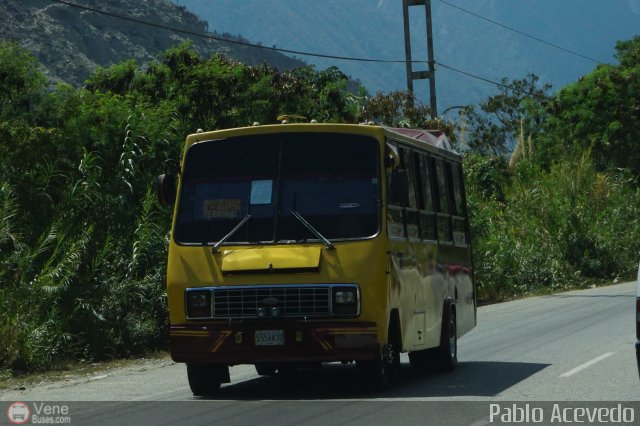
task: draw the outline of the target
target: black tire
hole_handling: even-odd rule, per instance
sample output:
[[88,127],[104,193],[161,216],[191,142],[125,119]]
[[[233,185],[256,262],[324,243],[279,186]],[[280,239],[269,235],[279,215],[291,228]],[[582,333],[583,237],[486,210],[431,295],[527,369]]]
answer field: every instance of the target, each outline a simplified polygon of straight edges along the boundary
[[379,348],[377,355],[373,360],[365,361],[358,361],[356,366],[363,372],[370,383],[377,389],[384,389],[388,387],[393,380],[398,375],[400,364],[400,352],[397,345],[387,344],[382,344]]
[[276,366],[272,364],[258,363],[260,364],[255,364],[255,368],[258,375],[265,376],[271,376],[275,375],[276,371]]
[[194,396],[207,396],[214,395],[219,391],[221,383],[223,382],[225,373],[228,374],[228,368],[226,365],[210,364],[187,364],[187,374],[189,385]]
[[457,364],[457,327],[455,309],[453,305],[448,305],[443,313],[443,317],[441,337],[441,341],[436,353],[436,365],[439,371],[444,372],[450,372],[454,370]]

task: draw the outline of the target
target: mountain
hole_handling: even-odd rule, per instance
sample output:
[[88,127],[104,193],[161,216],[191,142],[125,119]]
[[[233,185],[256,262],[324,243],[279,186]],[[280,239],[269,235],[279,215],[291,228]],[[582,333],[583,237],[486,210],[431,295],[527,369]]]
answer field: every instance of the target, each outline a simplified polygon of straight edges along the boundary
[[[436,61],[442,64],[436,71],[437,95],[440,112],[449,106],[474,104],[496,90],[494,85],[449,69],[444,65],[490,80],[523,78],[529,73],[534,73],[557,89],[588,73],[597,65],[595,61],[567,52],[568,50],[601,62],[613,62],[615,41],[629,39],[640,32],[640,0],[456,0],[431,0]],[[282,48],[342,56],[404,60],[404,38],[401,0],[271,0],[267,2],[260,0],[174,0],[204,19],[217,31],[241,35],[255,42]],[[372,92],[406,89],[406,76],[404,64],[385,64],[321,59],[306,56],[302,58],[322,68],[335,64],[354,79],[358,79]],[[425,15],[419,8],[411,8],[413,58],[426,60]],[[415,87],[416,94],[423,100],[429,99],[427,81],[419,81]],[[495,24],[503,25],[542,40],[538,41]],[[563,49],[553,47],[543,42],[554,44]]]
[[[81,85],[91,72],[100,66],[105,67],[134,57],[141,64],[152,60],[161,52],[189,38],[193,40],[193,47],[200,53],[207,56],[219,52],[248,64],[257,64],[265,62],[280,69],[287,69],[305,65],[300,61],[270,50],[245,47],[200,37],[195,37],[106,15],[89,10],[71,7],[52,0],[1,0],[0,5],[0,16],[4,20],[0,30],[0,39],[16,41],[34,54],[43,65],[50,79]],[[208,24],[181,6],[166,0],[69,0],[81,6],[152,23],[204,34],[208,29]],[[226,33],[224,38],[232,38]]]
[[[613,62],[615,41],[629,39],[640,32],[640,0],[517,0],[432,0],[435,50],[437,94],[440,113],[450,106],[474,104],[496,91],[494,84],[454,71],[450,67],[492,81],[520,78],[533,72],[557,89],[591,71],[598,62]],[[200,33],[210,31],[217,36],[293,50],[350,57],[404,60],[402,0],[325,0],[321,2],[308,0],[214,0],[68,0],[79,5],[158,24]],[[63,80],[79,86],[95,68],[134,58],[141,64],[153,59],[162,51],[187,39],[192,38],[194,48],[204,55],[220,52],[248,64],[267,63],[280,69],[287,69],[313,62],[320,69],[335,65],[354,79],[361,81],[370,93],[406,89],[405,66],[400,63],[375,63],[316,58],[311,56],[288,57],[269,49],[252,48],[174,32],[64,5],[54,0],[1,0],[0,8],[3,24],[0,28],[0,39],[14,39],[35,54],[52,80]],[[412,8],[412,28],[413,58],[426,60],[425,19],[418,8]],[[426,80],[415,83],[416,93],[421,100],[428,100],[428,86]],[[498,23],[534,37],[539,41],[502,27]]]

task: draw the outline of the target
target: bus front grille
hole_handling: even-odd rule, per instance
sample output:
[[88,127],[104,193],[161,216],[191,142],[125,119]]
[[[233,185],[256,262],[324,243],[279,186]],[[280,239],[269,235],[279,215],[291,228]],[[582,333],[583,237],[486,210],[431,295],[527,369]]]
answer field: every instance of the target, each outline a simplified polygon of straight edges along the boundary
[[331,314],[331,286],[261,286],[259,287],[231,287],[212,289],[212,313],[215,318],[305,317],[327,316]]

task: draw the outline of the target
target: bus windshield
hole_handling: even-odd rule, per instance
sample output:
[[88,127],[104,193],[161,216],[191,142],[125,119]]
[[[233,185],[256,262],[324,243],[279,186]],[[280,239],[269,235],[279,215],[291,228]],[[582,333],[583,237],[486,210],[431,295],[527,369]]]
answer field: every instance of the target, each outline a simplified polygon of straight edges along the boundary
[[[380,231],[380,167],[377,141],[373,137],[335,133],[278,133],[236,137],[196,143],[187,150],[182,176],[182,185],[174,233],[174,240],[181,244],[215,244],[224,238],[226,243],[285,243],[323,240],[317,234],[331,241],[372,237]],[[304,225],[305,220],[311,227]]]

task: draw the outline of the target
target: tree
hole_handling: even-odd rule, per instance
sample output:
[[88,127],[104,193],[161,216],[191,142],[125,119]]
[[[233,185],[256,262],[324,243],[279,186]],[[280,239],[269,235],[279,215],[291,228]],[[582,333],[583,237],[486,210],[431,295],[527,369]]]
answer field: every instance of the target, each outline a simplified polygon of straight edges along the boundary
[[455,137],[453,123],[444,121],[434,116],[430,108],[418,101],[412,93],[408,92],[397,91],[388,93],[378,93],[372,97],[361,96],[364,101],[360,113],[361,118],[374,121],[392,127],[400,127],[426,129],[433,130],[441,130],[448,136],[451,141],[455,143]]
[[135,59],[132,59],[112,66],[108,68],[99,68],[90,76],[86,82],[86,88],[91,91],[95,91],[110,92],[118,94],[125,94],[135,77],[135,73],[137,68],[137,63]]
[[542,150],[542,160],[548,164],[560,156],[578,153],[589,149],[599,171],[611,168],[628,168],[636,174],[640,173],[640,106],[640,35],[631,40],[617,43],[616,48],[619,65],[599,65],[590,73],[560,91],[544,129],[544,134],[536,141]]
[[525,137],[537,135],[541,131],[546,115],[545,107],[549,100],[547,93],[551,88],[551,84],[540,85],[538,76],[530,74],[524,78],[510,81],[503,77],[497,96],[493,95],[479,105],[479,110],[471,106],[464,111],[470,130],[468,144],[474,150],[481,153],[489,153],[495,155],[504,155],[511,152],[515,149],[518,139],[524,131]]
[[251,67],[220,56],[202,58],[186,44],[171,49],[143,69],[132,60],[96,71],[79,90],[63,84],[50,91],[34,57],[13,45],[0,42],[0,242],[0,313],[0,364],[0,368],[45,369],[61,357],[103,358],[126,355],[163,345],[167,338],[164,274],[171,212],[159,208],[150,187],[155,175],[162,173],[164,160],[179,158],[185,136],[199,128],[208,130],[248,125],[255,121],[272,124],[280,113],[299,114],[325,121],[353,121],[346,76],[334,67],[318,73],[311,66],[282,73],[266,65]]
[[43,94],[46,87],[46,79],[39,69],[39,65],[34,57],[15,43],[0,40],[0,119],[5,119],[28,115]]

